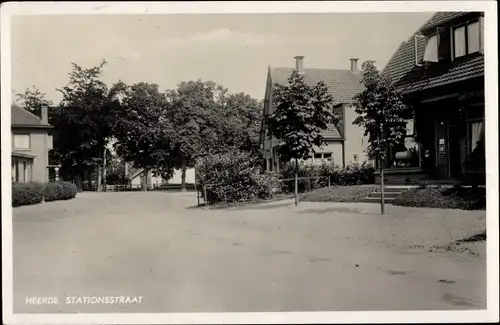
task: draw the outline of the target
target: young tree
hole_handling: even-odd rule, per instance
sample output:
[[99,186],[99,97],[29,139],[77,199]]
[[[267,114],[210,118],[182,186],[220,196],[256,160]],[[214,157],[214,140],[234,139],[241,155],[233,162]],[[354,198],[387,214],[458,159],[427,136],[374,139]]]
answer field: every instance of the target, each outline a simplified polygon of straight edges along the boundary
[[23,93],[16,94],[18,98],[22,103],[23,108],[37,116],[41,118],[41,107],[45,106],[49,107],[53,106],[53,101],[45,99],[46,94],[41,92],[37,87],[33,85],[31,89],[27,88]]
[[275,110],[266,120],[267,127],[272,135],[277,138],[280,143],[278,150],[281,159],[286,160],[294,160],[295,164],[295,204],[298,205],[298,177],[299,159],[308,159],[314,146],[321,146],[325,144],[321,132],[327,128],[329,124],[333,124],[337,125],[339,121],[339,116],[333,111],[334,99],[328,92],[328,88],[324,82],[320,82],[312,86],[306,84],[303,76],[295,71],[294,71],[288,80],[288,84],[284,85],[276,84],[273,93],[273,105]]
[[[127,161],[133,162],[134,166],[138,168],[143,168],[146,175],[150,171],[167,179],[171,177],[173,173],[172,154],[172,147],[173,127],[167,115],[167,108],[165,95],[159,91],[158,85],[141,82],[128,87],[123,87],[123,96],[114,130],[114,136],[116,140],[114,147],[118,155],[122,156]],[[147,191],[147,179],[143,189]]]
[[354,125],[362,126],[365,130],[364,135],[369,137],[368,153],[370,157],[375,158],[379,163],[381,183],[381,213],[385,214],[384,195],[384,171],[383,162],[389,149],[403,143],[406,136],[406,119],[408,111],[397,91],[392,87],[390,82],[382,77],[372,61],[368,61],[363,63],[362,67],[363,71],[362,82],[366,88],[363,91],[354,97],[356,108],[355,110],[358,116],[353,122]]

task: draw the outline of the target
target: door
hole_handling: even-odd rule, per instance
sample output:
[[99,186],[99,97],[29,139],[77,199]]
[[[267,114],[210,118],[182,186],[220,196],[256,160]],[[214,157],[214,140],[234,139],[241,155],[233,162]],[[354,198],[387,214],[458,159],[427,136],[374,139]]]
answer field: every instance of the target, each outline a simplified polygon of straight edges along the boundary
[[463,125],[456,125],[454,126],[450,125],[449,130],[449,174],[450,178],[456,178],[460,176],[464,171],[464,165],[465,161],[463,153],[466,152],[466,131]]

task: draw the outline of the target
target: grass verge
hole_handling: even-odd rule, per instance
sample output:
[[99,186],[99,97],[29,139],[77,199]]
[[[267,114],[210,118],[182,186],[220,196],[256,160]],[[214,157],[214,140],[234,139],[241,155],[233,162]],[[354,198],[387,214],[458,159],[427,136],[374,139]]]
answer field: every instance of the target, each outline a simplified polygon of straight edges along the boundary
[[305,194],[302,197],[302,201],[313,202],[360,202],[365,199],[372,192],[378,187],[376,186],[368,186],[364,185],[362,186],[334,186],[322,188]]
[[400,206],[437,208],[471,210],[484,210],[486,207],[486,188],[458,187],[454,187],[445,189],[441,188],[426,188],[422,189],[418,188],[409,190],[396,197],[392,204]]

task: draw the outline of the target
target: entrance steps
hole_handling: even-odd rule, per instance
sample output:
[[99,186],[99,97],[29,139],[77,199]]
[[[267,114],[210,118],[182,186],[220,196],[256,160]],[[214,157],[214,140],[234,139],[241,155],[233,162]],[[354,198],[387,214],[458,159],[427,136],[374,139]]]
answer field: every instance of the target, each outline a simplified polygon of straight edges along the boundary
[[[415,187],[417,186],[384,186],[384,202],[387,203],[391,203],[398,196],[405,191]],[[362,202],[365,203],[380,203],[381,201],[381,191],[380,187],[378,187],[365,198]]]

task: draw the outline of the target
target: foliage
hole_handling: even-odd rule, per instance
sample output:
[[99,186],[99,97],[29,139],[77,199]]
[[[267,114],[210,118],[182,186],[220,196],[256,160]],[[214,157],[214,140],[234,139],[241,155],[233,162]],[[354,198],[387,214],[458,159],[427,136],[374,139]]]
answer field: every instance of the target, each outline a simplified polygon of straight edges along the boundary
[[116,123],[113,136],[116,140],[114,147],[118,155],[122,156],[127,161],[133,162],[134,167],[139,168],[145,168],[165,178],[170,178],[173,173],[173,167],[171,163],[172,157],[172,151],[173,125],[167,115],[167,104],[165,96],[158,90],[158,85],[140,82],[131,86],[121,85],[121,92],[122,95],[121,104],[117,110]]
[[265,173],[261,168],[257,160],[248,153],[237,151],[233,151],[206,156],[200,159],[196,165],[197,177],[197,184],[199,184],[199,188],[202,192],[205,185],[207,188],[207,198],[209,203],[228,202],[238,202],[256,199],[268,198],[272,193],[276,186],[276,178],[274,175]]
[[95,167],[101,164],[103,156],[103,150],[113,130],[115,118],[115,112],[118,102],[114,95],[117,91],[109,91],[105,83],[99,79],[106,61],[104,61],[98,66],[85,69],[74,63],[73,68],[69,75],[69,83],[59,90],[63,97],[59,105],[49,112],[49,121],[54,127],[54,158],[62,164],[61,174],[76,174],[83,178],[84,171]]
[[37,87],[33,85],[31,89],[29,87],[22,93],[17,94],[18,99],[22,101],[22,105],[24,109],[30,112],[39,117],[41,117],[41,109],[43,106],[48,107],[52,107],[54,103],[50,100],[44,99],[46,94],[41,92]]
[[66,200],[74,198],[77,193],[76,185],[68,182],[59,181],[57,182],[43,184],[35,182],[27,183],[14,183],[12,186],[12,206],[16,207],[24,205],[29,205],[41,203],[43,200],[47,201]]
[[194,166],[197,158],[209,148],[214,146],[218,141],[223,121],[217,114],[217,109],[215,100],[219,94],[219,98],[225,90],[221,87],[212,82],[205,82],[198,80],[196,81],[181,82],[175,90],[167,91],[166,95],[168,102],[168,117],[172,124],[174,129],[172,136],[173,148],[173,155],[175,167],[181,169]]
[[[314,165],[302,163],[299,163],[298,173],[298,177],[322,177],[315,181],[320,183],[312,186],[314,188],[326,186],[328,183],[328,178],[330,178],[330,185],[349,185],[374,184],[374,168],[372,164],[365,162],[362,163],[354,163],[342,168],[332,163],[324,163],[320,165]],[[280,171],[281,177],[287,179],[293,177],[295,170],[295,164],[291,162],[285,165]]]
[[339,120],[339,115],[333,111],[333,106],[334,102],[332,97],[328,92],[328,88],[324,82],[320,82],[313,86],[307,85],[303,76],[294,71],[288,80],[288,84],[284,85],[276,84],[273,93],[273,104],[275,111],[266,118],[266,123],[270,133],[280,141],[279,153],[282,160],[287,161],[294,159],[305,159],[309,157],[313,146],[320,146],[324,145],[324,140],[321,134],[323,130],[327,129],[328,124],[338,124]]
[[41,203],[43,201],[44,185],[40,183],[33,182],[31,183],[12,183],[12,206],[16,207],[24,205],[29,205]]
[[329,187],[326,187],[307,193],[303,195],[303,201],[316,202],[362,202],[370,193],[374,191],[375,186],[333,186]]
[[486,209],[486,189],[481,187],[477,188],[471,187],[454,187],[446,189],[426,187],[428,188],[421,188],[411,189],[402,193],[393,201],[393,205],[416,207],[443,208],[452,209],[475,210]]
[[372,61],[368,61],[362,64],[363,72],[362,82],[366,88],[363,91],[354,97],[356,107],[355,112],[359,115],[353,122],[354,125],[362,126],[365,130],[364,135],[368,137],[369,144],[368,148],[368,153],[371,158],[383,158],[388,149],[403,143],[406,136],[406,120],[409,113],[407,108],[404,104],[401,97],[398,93],[391,85],[389,81],[382,77]]
[[225,141],[220,145],[230,148],[236,148],[240,150],[249,152],[255,155],[259,155],[260,151],[259,142],[259,138],[262,119],[262,102],[257,100],[246,94],[242,93],[230,94],[223,97],[218,103],[221,115],[220,119],[224,122],[223,131],[219,139]]
[[67,200],[75,197],[77,193],[77,189],[75,185],[71,183],[62,181],[54,182],[45,184],[44,189],[44,197],[45,201]]

